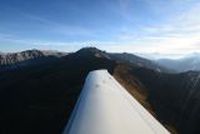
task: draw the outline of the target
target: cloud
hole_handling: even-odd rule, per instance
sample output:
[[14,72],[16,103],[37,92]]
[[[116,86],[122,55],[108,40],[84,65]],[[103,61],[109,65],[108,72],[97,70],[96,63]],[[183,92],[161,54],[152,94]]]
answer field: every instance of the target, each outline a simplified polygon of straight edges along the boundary
[[48,22],[48,23],[51,28],[52,32],[59,33],[67,36],[71,35],[69,36],[77,36],[75,35],[82,36],[90,36],[94,35],[94,32],[92,30],[79,26],[74,25],[70,25],[62,24],[51,21]]
[[[74,50],[80,48],[84,46],[96,46],[102,49],[115,52],[121,52],[125,51],[129,52],[152,53],[158,53],[167,54],[171,53],[172,55],[179,54],[184,54],[196,51],[200,51],[200,2],[197,0],[165,0],[167,1],[159,0],[117,0],[117,5],[115,0],[114,0],[112,8],[114,15],[118,14],[120,17],[119,24],[115,25],[115,22],[107,25],[110,29],[102,27],[94,28],[95,29],[85,27],[82,25],[71,25],[61,22],[33,14],[21,11],[20,10],[21,17],[22,17],[38,25],[45,30],[44,34],[52,33],[50,37],[53,35],[65,37],[74,37],[73,40],[80,39],[75,42],[62,39],[63,38],[57,38],[61,41],[48,40],[30,39],[14,36],[4,34],[0,34],[0,39],[14,44],[14,43],[32,46],[42,48],[58,49],[62,49],[67,51]],[[79,38],[80,36],[85,38]]]
[[0,33],[0,39],[3,39],[12,37],[14,35],[4,33]]
[[94,31],[90,29],[80,26],[76,25],[70,25],[65,23],[59,22],[54,21],[41,16],[40,14],[40,16],[26,12],[23,11],[18,9],[19,10],[15,9],[16,11],[20,13],[22,17],[31,21],[37,24],[41,25],[42,28],[46,27],[49,30],[46,32],[51,32],[56,34],[60,34],[66,36],[90,36],[94,35]]
[[[44,40],[30,39],[26,39],[17,37],[14,35],[9,35],[1,33],[0,34],[0,44],[2,44],[6,43],[8,47],[9,46],[18,46],[17,48],[13,48],[17,50],[10,49],[13,51],[21,51],[25,49],[33,49],[33,48],[45,50],[54,50],[65,51],[69,52],[76,51],[82,48],[83,47],[89,47],[87,46],[93,47],[97,47],[103,49],[108,50],[106,46],[110,46],[115,45],[117,44],[115,42],[107,41],[90,40],[84,41],[52,41]],[[6,50],[7,52],[7,49]]]
[[[133,52],[152,53],[160,53],[165,54],[169,53],[174,54],[183,54],[190,53],[195,51],[200,52],[200,2],[195,2],[181,12],[175,13],[171,15],[166,15],[166,19],[164,22],[160,22],[151,24],[141,24],[141,28],[140,26],[139,29],[134,32],[134,28],[132,32],[130,27],[125,29],[124,31],[124,28],[122,33],[118,35],[117,39],[120,41],[125,43],[126,44],[121,47],[125,51]],[[180,1],[176,1],[177,6],[179,6],[184,3]],[[116,50],[120,50],[119,46],[117,46]],[[152,5],[156,3],[151,3],[151,5]],[[161,12],[161,9],[157,10]],[[187,2],[192,2],[190,1],[184,1]],[[148,1],[151,2],[153,1]]]

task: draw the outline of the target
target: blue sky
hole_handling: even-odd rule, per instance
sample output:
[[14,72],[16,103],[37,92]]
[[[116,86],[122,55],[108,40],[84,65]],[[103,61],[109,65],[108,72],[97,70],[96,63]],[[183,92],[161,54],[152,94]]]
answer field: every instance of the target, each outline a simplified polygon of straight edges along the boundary
[[95,46],[103,50],[120,52],[124,51],[128,52],[149,53],[157,53],[165,55],[171,54],[174,55],[181,55],[187,53],[196,52],[200,51],[200,0],[55,0],[0,0],[0,51],[7,52],[18,51],[35,48],[40,49],[49,49],[65,51],[74,51],[85,46]]

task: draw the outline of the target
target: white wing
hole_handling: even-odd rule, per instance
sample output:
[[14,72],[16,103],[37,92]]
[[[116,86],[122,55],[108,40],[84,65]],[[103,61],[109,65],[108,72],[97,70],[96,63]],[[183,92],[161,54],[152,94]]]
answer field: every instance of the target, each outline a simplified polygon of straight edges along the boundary
[[140,104],[111,76],[106,70],[99,70],[90,72],[86,79],[82,92],[66,127],[63,134],[169,134],[169,132]]

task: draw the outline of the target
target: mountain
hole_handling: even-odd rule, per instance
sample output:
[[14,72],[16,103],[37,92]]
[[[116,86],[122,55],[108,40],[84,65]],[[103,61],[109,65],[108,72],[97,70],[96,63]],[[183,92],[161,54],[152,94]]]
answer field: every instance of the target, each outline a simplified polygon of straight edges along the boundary
[[148,60],[144,58],[137,56],[133,54],[127,53],[111,53],[108,55],[110,55],[112,59],[125,63],[131,64],[135,66],[143,67],[155,70],[161,72],[171,72],[172,70],[166,68],[154,62],[155,61]]
[[183,58],[177,59],[171,60],[173,59],[160,59],[156,61],[158,64],[167,68],[175,70],[177,72],[195,71],[200,71],[200,54],[198,53],[195,53],[191,54]]
[[154,71],[142,68],[133,71],[135,77],[137,77],[145,86],[147,90],[149,96],[148,97],[149,103],[150,103],[160,119],[168,124],[169,123],[176,128],[179,133],[188,134],[195,134],[200,132],[200,130],[198,126],[200,117],[198,113],[199,111],[200,113],[200,99],[199,101],[200,93],[200,72],[194,72],[192,71],[183,73],[175,74],[158,73]]
[[65,53],[64,53],[53,51],[42,51],[34,49],[33,50],[29,50],[17,53],[0,53],[0,71],[2,70],[18,68],[22,66],[26,66],[31,64],[35,64],[48,62],[55,59],[63,56],[67,54]]
[[[0,67],[4,69],[10,69],[31,64],[45,63],[63,56],[67,55],[67,53],[54,51],[42,51],[34,49],[33,50],[29,50],[17,53],[7,53],[9,54],[0,53]],[[135,66],[145,67],[151,69],[164,72],[170,72],[171,70],[161,66],[154,62],[153,61],[142,58],[133,54],[125,53],[107,53],[104,51],[98,50],[97,48],[91,47],[86,47],[77,52],[79,54],[84,55],[84,53],[87,54],[90,52],[95,56],[98,57],[105,57],[111,60],[115,60],[115,61],[124,63],[131,64]]]
[[25,134],[29,133],[45,134],[43,133],[54,134],[61,133],[64,127],[76,101],[80,92],[85,77],[89,71],[94,70],[100,68],[106,68],[112,73],[115,63],[103,57],[98,57],[94,55],[92,51],[86,51],[83,49],[79,51],[60,58],[56,60],[52,60],[46,64],[40,63],[34,65],[30,64],[27,66],[23,66],[19,69],[20,68],[13,69],[12,71],[8,70],[0,72],[0,102],[1,106],[0,115],[1,118],[0,123],[0,133],[8,134],[12,133],[16,133]]
[[17,133],[23,134],[30,133],[45,134],[43,133],[54,134],[61,133],[66,125],[67,121],[80,93],[86,76],[90,71],[98,69],[107,69],[127,90],[133,96],[155,117],[167,127],[172,133],[176,133],[176,132],[185,134],[200,133],[200,130],[198,126],[200,118],[199,114],[200,110],[200,91],[199,72],[192,71],[183,73],[170,73],[157,70],[157,66],[154,68],[148,66],[150,61],[146,60],[148,63],[135,64],[140,60],[138,59],[132,60],[131,63],[122,58],[116,58],[112,54],[93,48],[84,48],[76,52],[61,56],[49,61],[45,58],[49,62],[38,62],[35,64],[28,64],[19,68],[15,68],[11,70],[5,70],[0,72],[0,103],[1,107],[0,114],[0,133],[4,134]]

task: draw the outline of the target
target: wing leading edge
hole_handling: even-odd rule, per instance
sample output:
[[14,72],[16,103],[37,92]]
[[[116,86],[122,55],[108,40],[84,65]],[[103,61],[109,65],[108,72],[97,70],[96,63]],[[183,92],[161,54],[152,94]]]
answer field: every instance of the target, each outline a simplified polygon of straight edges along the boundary
[[170,134],[150,113],[134,98],[105,70],[97,70],[89,73],[87,77],[82,91],[74,109],[71,116],[69,121],[63,133],[64,134]]

